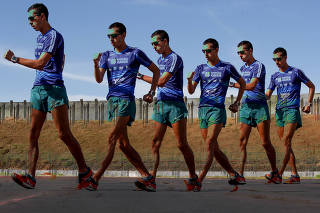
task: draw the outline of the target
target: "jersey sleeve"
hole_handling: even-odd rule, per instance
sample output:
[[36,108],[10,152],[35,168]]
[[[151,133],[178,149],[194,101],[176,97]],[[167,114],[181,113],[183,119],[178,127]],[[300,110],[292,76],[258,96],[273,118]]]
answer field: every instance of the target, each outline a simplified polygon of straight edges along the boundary
[[107,69],[108,67],[108,63],[107,65],[108,59],[108,54],[109,56],[108,52],[103,52],[105,53],[102,53],[99,63],[99,68]]
[[201,66],[202,65],[198,66],[197,67],[194,72],[195,72],[195,73],[192,80],[193,81],[197,83],[199,83],[200,79],[200,74],[202,69]]
[[274,91],[276,86],[275,83],[275,76],[273,75],[272,74],[268,88],[269,90]]
[[241,77],[241,76],[233,65],[230,65],[229,69],[230,75],[234,80],[238,81]]
[[165,68],[164,72],[167,72],[173,75],[175,74],[181,65],[182,61],[181,58],[179,58],[176,54],[172,54],[172,55],[169,59],[165,66]]
[[302,70],[298,69],[297,72],[297,76],[299,80],[305,84],[311,80],[305,75],[305,74]]
[[262,78],[265,72],[265,68],[263,64],[261,63],[257,63],[253,68],[253,73],[252,78],[257,78],[259,80]]
[[43,47],[42,52],[46,52],[51,54],[54,55],[55,55],[56,51],[57,50],[59,46],[63,44],[63,40],[62,36],[57,33],[56,31],[52,30],[49,34],[45,40],[43,44]]
[[136,58],[139,63],[146,67],[149,67],[151,65],[152,61],[148,58],[144,52],[138,49],[137,49],[135,53]]

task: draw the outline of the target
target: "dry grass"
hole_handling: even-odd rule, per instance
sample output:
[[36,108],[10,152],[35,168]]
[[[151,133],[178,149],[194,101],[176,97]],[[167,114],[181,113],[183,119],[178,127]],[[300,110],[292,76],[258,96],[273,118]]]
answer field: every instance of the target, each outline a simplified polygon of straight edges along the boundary
[[[4,123],[0,124],[0,168],[26,168],[26,164],[28,145],[28,133],[31,126],[24,121],[13,122],[7,119]],[[297,161],[298,169],[303,170],[320,170],[320,122],[315,122],[312,116],[303,116],[303,128],[299,129],[296,133],[293,140],[293,147]],[[100,163],[104,157],[107,149],[107,137],[115,125],[112,123],[106,123],[100,126],[97,122],[91,122],[86,125],[81,122],[77,122],[72,127],[72,131],[74,135],[78,140],[81,146],[88,164],[95,169],[99,167]],[[67,148],[59,139],[55,128],[52,122],[47,121],[42,130],[39,142],[40,156],[38,168],[47,169],[76,169],[75,163]],[[133,122],[133,126],[128,128],[129,136],[132,145],[141,155],[148,168],[152,168],[151,140],[154,132],[152,120],[145,128],[141,121]],[[176,141],[172,129],[168,128],[167,133],[164,139],[161,149],[161,155],[160,170],[187,170],[182,155],[176,146]],[[239,161],[240,157],[239,146],[239,125],[235,125],[231,118],[226,127],[222,131],[218,139],[220,146],[237,169],[240,164]],[[253,128],[248,147],[248,161],[246,170],[269,170],[270,168],[268,161],[261,144],[257,130]],[[205,144],[202,140],[198,123],[194,120],[194,124],[188,123],[188,140],[195,154],[196,168],[201,169],[206,158],[206,151]],[[123,170],[134,169],[117,147],[113,162],[109,169]],[[280,142],[276,134],[276,127],[273,119],[271,129],[271,139],[277,152],[278,166],[282,162],[284,148],[282,142]],[[220,166],[214,162],[211,170],[221,170]]]

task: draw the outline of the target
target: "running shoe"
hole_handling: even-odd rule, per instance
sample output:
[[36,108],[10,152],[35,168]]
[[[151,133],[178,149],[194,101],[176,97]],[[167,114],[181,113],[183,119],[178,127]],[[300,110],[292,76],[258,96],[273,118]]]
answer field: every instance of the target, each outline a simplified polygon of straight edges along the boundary
[[298,175],[291,175],[291,176],[288,180],[284,181],[284,184],[300,184],[300,176]]
[[201,191],[202,184],[200,182],[198,178],[198,176],[197,176],[193,178],[189,178],[188,180],[184,180],[185,186],[186,184],[187,191],[192,191],[197,192]]
[[28,189],[34,189],[36,184],[36,179],[32,176],[29,174],[22,175],[15,173],[11,176],[14,181],[21,186]]
[[242,185],[246,184],[246,181],[244,177],[239,175],[238,173],[235,173],[234,176],[231,176],[228,182],[230,185]]
[[270,172],[270,174],[266,174],[265,177],[268,181],[269,184],[271,182],[277,184],[281,184],[282,182],[282,177],[279,173],[277,169],[276,171]]
[[155,178],[151,175],[149,175],[149,176],[141,178],[140,178],[135,182],[135,186],[139,189],[150,192],[156,192],[156,185]]
[[93,174],[92,170],[88,167],[86,172],[83,173],[79,173],[78,177],[79,179],[79,183],[77,187],[80,191],[83,187],[84,188],[90,191],[96,191],[98,186],[98,183],[92,178]]

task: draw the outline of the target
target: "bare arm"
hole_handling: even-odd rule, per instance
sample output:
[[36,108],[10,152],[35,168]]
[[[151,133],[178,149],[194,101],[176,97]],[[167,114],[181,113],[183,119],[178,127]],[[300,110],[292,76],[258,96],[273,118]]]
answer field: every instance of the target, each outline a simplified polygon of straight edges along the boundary
[[188,88],[187,86],[189,94],[193,94],[196,88],[198,83],[194,81],[192,81],[193,77],[195,73],[196,72],[192,72],[187,78],[188,84]]
[[148,68],[152,73],[153,71],[153,77],[152,77],[150,82],[148,83],[151,83],[151,87],[149,92],[145,95],[143,96],[143,100],[149,103],[152,103],[155,92],[160,75],[160,71],[158,67],[153,63],[151,63],[151,64]]
[[241,78],[237,81],[240,87],[238,93],[236,101],[229,106],[229,110],[233,112],[233,113],[237,112],[240,104],[240,102],[244,92],[246,84],[243,78]]
[[306,84],[306,86],[310,87],[309,88],[309,92],[308,103],[307,105],[303,107],[302,111],[306,113],[310,113],[310,108],[312,104],[314,96],[315,88],[314,84],[310,81],[309,80]]
[[95,56],[93,60],[94,64],[94,75],[97,83],[101,83],[103,81],[104,75],[106,71],[106,69],[100,68],[99,67],[99,62],[101,57],[101,53],[99,53],[99,54]]
[[271,96],[273,92],[273,90],[268,89],[266,93],[265,94],[267,100],[270,100]]
[[[259,81],[259,79],[257,78],[252,78],[250,82],[251,83],[246,84],[245,86],[245,90],[250,90],[250,91],[254,90],[257,85]],[[240,88],[240,84],[238,83],[234,83],[234,86],[232,87],[239,88]]]
[[16,62],[12,61],[12,58],[15,57],[14,53],[10,50],[9,50],[5,53],[4,58],[15,63],[17,63],[26,67],[39,70],[41,71],[48,62],[52,56],[50,53],[44,52],[43,52],[39,58],[40,59],[28,59],[20,57],[16,57]]
[[[165,72],[159,79],[157,85],[157,86],[162,87],[166,84],[165,83],[169,81],[169,80],[172,76],[172,74],[168,72]],[[140,79],[139,77],[139,79],[143,80],[148,83],[152,84],[153,78],[149,76],[145,75],[142,75]],[[160,73],[159,74],[160,76]]]

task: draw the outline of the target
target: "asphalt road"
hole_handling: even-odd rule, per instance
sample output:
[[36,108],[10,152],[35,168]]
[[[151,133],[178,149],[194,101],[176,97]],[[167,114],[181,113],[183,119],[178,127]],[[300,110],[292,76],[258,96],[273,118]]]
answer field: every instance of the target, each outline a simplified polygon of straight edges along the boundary
[[202,192],[186,192],[183,179],[177,179],[159,178],[157,181],[157,192],[151,192],[137,191],[134,186],[135,178],[104,178],[100,181],[98,191],[94,192],[83,190],[76,190],[76,183],[77,179],[74,177],[61,177],[54,179],[46,177],[38,177],[36,189],[32,190],[24,189],[13,182],[10,177],[0,177],[0,213],[14,213],[18,212],[29,213],[46,212],[44,213],[63,212],[73,213],[88,212],[123,212],[127,213],[134,212],[144,212],[148,213],[161,212],[192,212],[196,213],[201,212],[230,212],[234,213],[255,212],[265,212],[269,213],[288,212],[292,213],[299,212],[307,213],[312,212],[320,212],[320,180],[302,180],[302,183],[298,185],[285,185],[265,184],[265,180],[248,180],[247,185],[240,186],[238,192],[229,192],[233,188],[227,184],[227,179],[208,179],[204,182]]

